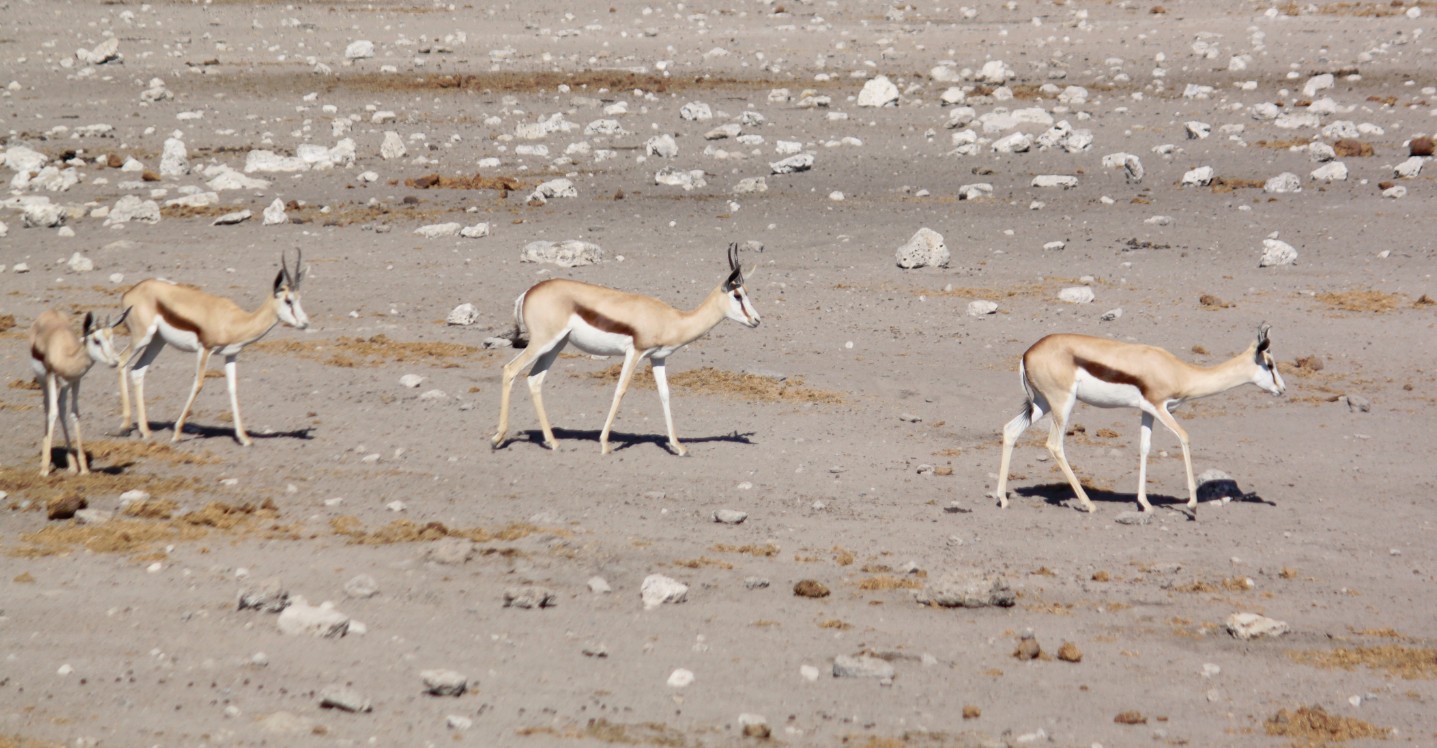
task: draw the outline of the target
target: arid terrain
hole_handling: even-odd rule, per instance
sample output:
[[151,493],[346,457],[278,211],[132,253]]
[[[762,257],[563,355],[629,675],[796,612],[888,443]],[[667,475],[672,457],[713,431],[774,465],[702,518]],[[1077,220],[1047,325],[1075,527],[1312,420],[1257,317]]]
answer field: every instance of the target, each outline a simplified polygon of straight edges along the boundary
[[[824,2],[805,0],[559,3],[0,0],[0,177],[0,427],[0,746],[848,745],[853,746],[1363,746],[1437,744],[1437,449],[1430,415],[1437,404],[1437,192],[1430,137],[1437,129],[1437,3],[1200,1]],[[300,249],[306,330],[279,325],[238,357],[238,397],[253,446],[237,444],[219,355],[178,442],[172,428],[196,375],[193,355],[167,348],[145,379],[153,440],[121,432],[116,371],[97,364],[82,381],[82,424],[93,473],[38,475],[44,406],[30,369],[28,326],[44,309],[117,316],[123,291],[151,276],[193,284],[255,310]],[[1248,386],[1182,406],[1196,472],[1223,470],[1240,487],[1189,512],[1180,444],[1158,427],[1147,474],[1153,514],[1137,516],[1139,413],[1077,406],[1066,452],[1097,506],[1084,514],[1046,448],[1046,421],[1019,442],[1006,510],[994,501],[1002,427],[1023,404],[1017,361],[1043,335],[1068,331],[1156,345],[1203,366],[1243,353],[1263,322],[1288,390],[1280,399]],[[527,386],[515,383],[509,443],[491,450],[505,362],[515,297],[543,278],[576,278],[694,307],[726,277],[728,244],[737,242],[759,328],[724,322],[668,360],[674,422],[689,456],[672,454],[652,378],[629,389],[604,456],[599,441],[619,363],[565,351],[543,390],[560,449],[544,449]],[[589,241],[600,261],[572,267],[522,260],[533,242]],[[942,588],[967,574],[995,585],[1004,606],[945,607]],[[941,235],[948,261],[900,268],[898,251],[923,228]],[[687,585],[686,599],[646,607],[640,587],[653,574]],[[1240,612],[1286,623],[1285,634],[1241,639],[1227,625]],[[478,319],[446,323],[466,303]],[[852,657],[869,675],[841,677]]]

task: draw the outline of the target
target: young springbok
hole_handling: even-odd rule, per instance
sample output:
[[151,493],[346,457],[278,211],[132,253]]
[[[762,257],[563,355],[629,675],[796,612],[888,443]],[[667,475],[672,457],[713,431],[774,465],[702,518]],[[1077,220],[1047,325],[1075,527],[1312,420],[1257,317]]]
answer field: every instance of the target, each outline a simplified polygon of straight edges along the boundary
[[84,319],[81,337],[76,336],[66,315],[54,310],[47,310],[34,321],[30,334],[31,365],[44,392],[46,425],[42,446],[40,475],[49,476],[52,466],[52,446],[56,422],[69,403],[69,420],[74,426],[73,451],[76,457],[72,462],[69,457],[72,449],[69,426],[63,421],[61,425],[65,438],[68,470],[84,475],[90,473],[80,431],[78,402],[80,381],[96,361],[112,368],[119,364],[119,355],[114,348],[113,328],[124,322],[129,312],[127,308],[112,325],[108,318],[97,325],[93,313],[87,313]]
[[610,429],[637,365],[649,358],[664,414],[670,447],[678,456],[688,454],[674,432],[665,367],[667,357],[702,336],[727,317],[753,329],[762,321],[747,296],[736,243],[728,248],[729,276],[710,292],[696,309],[682,312],[657,299],[572,280],[552,279],[538,283],[516,298],[514,310],[516,329],[529,331],[529,345],[503,368],[500,419],[492,444],[495,449],[503,445],[507,434],[512,382],[523,368],[531,365],[527,380],[546,446],[557,450],[557,444],[543,405],[541,389],[545,374],[568,342],[590,355],[625,356],[613,401],[600,436],[601,453],[608,454]]
[[237,442],[247,447],[253,443],[243,427],[237,396],[236,359],[243,348],[265,336],[278,322],[303,330],[310,323],[301,305],[299,288],[303,275],[301,250],[292,272],[281,255],[281,270],[275,279],[272,294],[255,311],[247,312],[230,300],[163,279],[147,279],[123,294],[123,305],[130,309],[128,327],[134,349],[128,362],[120,368],[120,389],[122,404],[122,433],[130,431],[131,415],[128,382],[133,379],[137,424],[143,439],[151,436],[145,408],[143,385],[145,372],[166,344],[197,355],[195,378],[190,395],[175,424],[172,441],[179,441],[185,421],[202,387],[209,359],[213,353],[222,354]]
[[1190,509],[1196,509],[1197,495],[1187,433],[1169,413],[1184,401],[1221,393],[1251,382],[1276,396],[1284,393],[1285,385],[1270,350],[1269,325],[1260,325],[1256,339],[1243,353],[1210,368],[1185,363],[1164,349],[1075,334],[1052,334],[1041,339],[1026,351],[1020,362],[1020,374],[1027,397],[1022,411],[1003,428],[1003,446],[996,495],[1001,506],[1007,507],[1006,485],[1014,445],[1023,432],[1045,414],[1052,413],[1050,432],[1046,445],[1087,512],[1096,511],[1064,455],[1063,439],[1070,414],[1078,401],[1105,408],[1134,408],[1141,411],[1140,455],[1137,498],[1143,512],[1152,511],[1146,495],[1146,474],[1153,420],[1158,420],[1178,437],[1184,458]]

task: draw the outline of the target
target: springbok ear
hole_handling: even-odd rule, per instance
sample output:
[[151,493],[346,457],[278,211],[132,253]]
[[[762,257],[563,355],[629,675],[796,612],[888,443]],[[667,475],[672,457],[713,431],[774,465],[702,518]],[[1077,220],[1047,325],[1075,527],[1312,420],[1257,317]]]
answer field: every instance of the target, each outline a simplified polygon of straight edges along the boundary
[[274,284],[273,293],[278,295],[282,287],[284,287],[287,273],[282,269],[277,275]]
[[117,328],[124,323],[131,311],[133,307],[126,307],[122,312],[122,314],[113,323],[108,325],[112,329]]
[[87,312],[83,322],[83,334],[88,335],[95,329],[94,318],[93,312]]
[[1271,326],[1266,323],[1264,323],[1259,326],[1257,338],[1257,351],[1261,353],[1268,350],[1270,343],[1268,335]]

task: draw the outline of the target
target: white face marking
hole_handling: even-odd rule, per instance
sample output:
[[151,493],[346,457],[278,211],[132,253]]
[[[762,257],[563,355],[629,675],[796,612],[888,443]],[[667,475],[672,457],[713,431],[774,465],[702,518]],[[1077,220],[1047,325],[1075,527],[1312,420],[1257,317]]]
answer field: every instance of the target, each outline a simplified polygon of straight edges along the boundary
[[113,334],[111,329],[107,327],[91,332],[84,340],[91,359],[110,367],[116,367],[119,363],[119,357],[113,346]]
[[1138,388],[1132,385],[1111,383],[1096,378],[1080,367],[1075,378],[1076,399],[1093,406],[1103,408],[1141,408],[1145,402]]
[[298,329],[306,329],[309,325],[309,320],[300,303],[299,295],[284,287],[277,296],[278,302],[278,317],[285,324]]
[[576,314],[570,316],[569,327],[569,340],[576,348],[591,355],[610,356],[624,355],[633,344],[632,339],[625,335],[603,331],[587,323]]
[[740,286],[727,292],[728,304],[726,311],[726,316],[750,328],[756,328],[761,322],[761,317],[752,304],[743,287]]

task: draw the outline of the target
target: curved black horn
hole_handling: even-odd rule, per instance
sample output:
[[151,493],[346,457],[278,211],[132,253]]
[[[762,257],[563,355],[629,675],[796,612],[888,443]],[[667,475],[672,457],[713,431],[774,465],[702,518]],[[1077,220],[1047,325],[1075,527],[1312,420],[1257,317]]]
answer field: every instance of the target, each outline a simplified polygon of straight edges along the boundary
[[730,243],[728,250],[728,258],[731,270],[737,270],[739,266],[738,255],[738,247],[737,243]]

